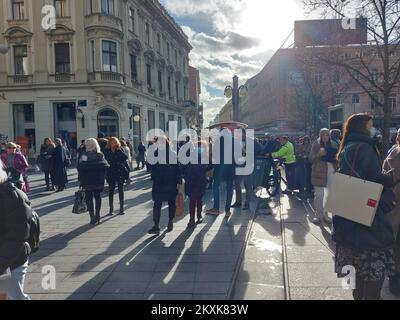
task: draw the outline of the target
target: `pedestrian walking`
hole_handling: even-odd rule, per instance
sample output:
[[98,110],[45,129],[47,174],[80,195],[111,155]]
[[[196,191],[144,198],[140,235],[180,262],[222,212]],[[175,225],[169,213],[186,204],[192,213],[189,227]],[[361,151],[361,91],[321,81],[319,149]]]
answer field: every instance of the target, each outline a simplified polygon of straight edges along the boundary
[[28,267],[28,260],[31,249],[28,242],[30,232],[29,223],[32,213],[29,200],[26,195],[13,185],[9,180],[2,161],[0,161],[0,295],[5,294],[8,300],[30,300],[29,296],[24,292],[24,282]]
[[288,137],[283,137],[280,139],[281,145],[280,149],[276,152],[272,153],[272,158],[282,158],[284,161],[286,177],[287,182],[287,186],[286,190],[281,193],[288,194],[292,194],[296,187],[296,161],[294,145],[290,142]]
[[25,157],[18,148],[18,146],[14,143],[10,142],[6,144],[7,152],[1,155],[1,159],[11,180],[17,188],[25,192],[29,192],[29,186],[27,182],[27,172],[29,165]]
[[337,164],[336,155],[338,151],[338,145],[330,139],[330,133],[329,129],[320,129],[320,136],[313,144],[310,152],[309,159],[312,164],[311,182],[314,187],[314,206],[316,214],[312,221],[317,224],[324,222],[330,224],[331,220],[328,213],[324,209],[328,194],[328,189],[333,179],[336,169]]
[[[354,300],[381,300],[381,291],[386,275],[393,276],[395,267],[393,248],[395,244],[395,238],[392,226],[384,206],[380,202],[371,228],[335,215],[333,219],[333,238],[336,243],[335,270],[339,277],[344,277],[348,275],[346,267],[351,266],[355,267],[356,287],[353,291]],[[394,182],[391,176],[382,172],[382,164],[374,141],[371,137],[371,131],[373,127],[372,117],[366,114],[357,114],[350,117],[345,124],[343,140],[338,153],[339,167],[339,172],[346,175],[354,175],[364,180],[382,184],[385,189],[393,187]],[[351,193],[347,198],[342,201],[351,201]]]
[[135,169],[139,170],[140,168],[140,163],[142,166],[141,170],[142,169],[144,168],[146,159],[145,160],[146,153],[146,149],[142,142],[143,141],[140,141],[138,147],[138,154],[136,160],[137,164],[137,168]]
[[[391,214],[391,219],[396,237],[396,243],[394,248],[395,260],[395,274],[389,277],[389,289],[392,294],[400,298],[400,184],[397,184],[394,188],[397,203],[395,208]],[[395,181],[400,181],[400,146],[396,145],[391,151],[385,161],[383,167],[385,172],[389,172],[391,171]]]
[[53,161],[52,160],[53,154],[55,147],[55,145],[51,139],[52,138],[45,138],[44,141],[43,145],[41,146],[39,160],[40,158],[40,165],[41,169],[44,173],[45,177],[46,189],[46,191],[53,191],[55,190],[54,185],[52,174],[52,165]]
[[167,201],[168,205],[169,219],[167,230],[170,233],[173,229],[173,223],[176,212],[176,200],[178,193],[178,187],[182,185],[182,173],[179,165],[170,160],[170,156],[172,153],[172,159],[177,157],[176,156],[170,147],[170,143],[165,136],[159,136],[157,143],[157,149],[154,154],[158,157],[158,153],[161,152],[166,154],[165,164],[160,163],[152,164],[151,167],[151,175],[153,183],[152,188],[152,198],[154,202],[153,215],[154,226],[149,230],[148,234],[159,234],[160,230],[159,224],[161,215],[162,203]]
[[56,192],[60,192],[64,191],[68,182],[67,171],[66,167],[67,167],[69,163],[66,151],[62,144],[61,139],[56,139],[55,142],[56,147],[54,149],[52,159],[52,171],[53,183],[56,187]]
[[81,144],[78,148],[77,153],[78,158],[77,159],[77,160],[79,164],[80,158],[86,151],[85,140],[83,140],[82,139]]
[[116,185],[118,189],[120,209],[119,214],[124,216],[124,184],[127,179],[129,179],[129,169],[127,163],[128,158],[124,152],[121,148],[121,144],[118,138],[114,137],[111,137],[108,142],[108,144],[106,152],[105,157],[110,166],[108,169],[106,178],[109,186],[109,206],[110,208],[109,215],[112,216],[114,211],[114,196]]
[[121,146],[121,148],[124,153],[127,157],[128,173],[128,177],[126,182],[128,183],[128,184],[132,182],[130,179],[129,174],[131,170],[132,172],[132,158],[130,150],[125,140],[120,140]]
[[[78,171],[78,179],[82,188],[85,192],[87,206],[89,211],[91,225],[99,224],[100,220],[101,202],[102,204],[101,193],[103,192],[104,188],[106,173],[109,166],[108,162],[107,162],[103,153],[101,153],[100,147],[96,139],[91,139],[85,140],[86,152],[81,155],[80,160],[77,167]],[[95,205],[92,203],[94,198]]]
[[204,141],[200,141],[194,151],[198,153],[198,163],[190,163],[184,167],[185,191],[186,194],[189,198],[189,202],[190,220],[188,224],[188,229],[191,229],[195,227],[196,223],[195,218],[197,209],[197,224],[201,224],[203,220],[202,216],[203,206],[203,198],[205,194],[207,185],[207,172],[212,168],[212,164],[201,164],[208,162],[208,152],[207,143]]

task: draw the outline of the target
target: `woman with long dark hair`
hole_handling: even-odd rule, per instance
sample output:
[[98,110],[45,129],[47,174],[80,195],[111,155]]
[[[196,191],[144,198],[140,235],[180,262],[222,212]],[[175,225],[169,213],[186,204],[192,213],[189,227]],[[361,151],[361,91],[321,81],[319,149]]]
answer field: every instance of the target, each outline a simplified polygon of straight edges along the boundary
[[[339,277],[343,277],[348,273],[344,270],[346,266],[354,266],[356,273],[356,287],[353,293],[354,300],[379,300],[381,296],[381,291],[386,275],[392,275],[394,271],[394,256],[393,249],[395,242],[394,232],[383,202],[381,201],[371,228],[338,216],[333,216],[333,238],[336,243],[335,270]],[[368,114],[357,114],[350,117],[347,121],[344,128],[344,134],[337,158],[339,162],[339,172],[346,175],[351,175],[364,180],[381,184],[386,188],[391,188],[394,184],[393,178],[387,174],[383,173],[379,154],[372,136],[373,120]],[[344,200],[342,201],[351,201],[351,194]]]

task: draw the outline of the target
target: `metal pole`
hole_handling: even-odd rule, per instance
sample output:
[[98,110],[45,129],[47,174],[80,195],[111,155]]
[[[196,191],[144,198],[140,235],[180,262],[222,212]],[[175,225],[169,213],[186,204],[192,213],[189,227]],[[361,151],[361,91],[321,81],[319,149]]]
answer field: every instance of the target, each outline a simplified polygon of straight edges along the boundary
[[232,99],[233,121],[239,121],[239,87],[238,82],[239,84],[239,80],[238,76],[235,75],[233,78],[233,82]]

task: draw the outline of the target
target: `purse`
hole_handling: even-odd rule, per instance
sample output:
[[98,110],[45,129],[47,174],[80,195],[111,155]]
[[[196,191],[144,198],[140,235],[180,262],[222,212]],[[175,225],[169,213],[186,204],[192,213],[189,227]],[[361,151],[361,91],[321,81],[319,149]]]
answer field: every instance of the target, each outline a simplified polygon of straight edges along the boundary
[[72,213],[76,214],[80,214],[88,212],[88,208],[87,208],[85,192],[82,190],[78,190],[75,194],[74,207],[73,205]]

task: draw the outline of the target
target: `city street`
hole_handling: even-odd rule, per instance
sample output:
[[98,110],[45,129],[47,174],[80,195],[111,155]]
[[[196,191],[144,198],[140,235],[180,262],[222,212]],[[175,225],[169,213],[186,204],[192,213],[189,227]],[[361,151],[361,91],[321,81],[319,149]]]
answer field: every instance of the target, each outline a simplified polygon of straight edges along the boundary
[[[352,299],[351,291],[343,289],[333,270],[333,255],[334,245],[327,230],[323,231],[310,222],[311,207],[296,198],[282,197],[282,202],[269,202],[270,209],[259,209],[267,203],[266,199],[258,200],[254,197],[251,213],[236,211],[227,222],[223,214],[218,217],[206,216],[203,223],[192,232],[186,231],[188,216],[176,222],[174,230],[170,233],[162,232],[159,237],[146,234],[152,223],[151,181],[145,171],[136,172],[133,176],[134,182],[126,189],[126,216],[104,217],[100,226],[92,227],[88,225],[89,218],[87,214],[79,215],[72,214],[73,193],[77,190],[76,174],[70,169],[70,184],[67,190],[61,193],[45,193],[41,175],[33,175],[31,197],[35,209],[41,217],[42,231],[41,249],[32,257],[25,287],[32,299],[147,299],[174,300],[202,299],[213,300],[238,299],[270,300],[297,299],[317,300],[324,299]],[[42,286],[42,266],[54,266],[56,271],[56,289],[46,291]],[[108,214],[108,200],[104,196],[102,215]],[[383,292],[383,299],[392,299],[385,284]],[[161,226],[165,228],[167,223],[167,212],[163,212]],[[210,204],[210,192],[206,202]]]

